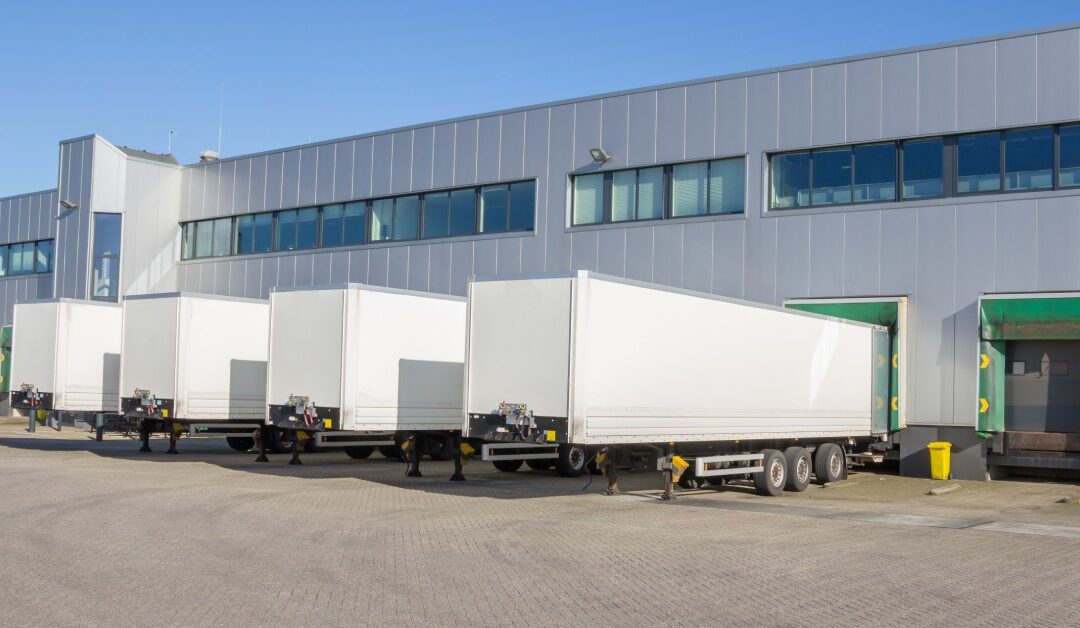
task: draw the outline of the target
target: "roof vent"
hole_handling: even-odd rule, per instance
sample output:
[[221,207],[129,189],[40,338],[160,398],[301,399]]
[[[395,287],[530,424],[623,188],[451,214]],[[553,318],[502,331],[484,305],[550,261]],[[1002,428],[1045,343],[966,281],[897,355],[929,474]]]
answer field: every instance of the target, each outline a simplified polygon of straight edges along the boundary
[[200,153],[199,157],[201,162],[211,162],[219,160],[219,153],[215,151],[211,150],[207,150]]

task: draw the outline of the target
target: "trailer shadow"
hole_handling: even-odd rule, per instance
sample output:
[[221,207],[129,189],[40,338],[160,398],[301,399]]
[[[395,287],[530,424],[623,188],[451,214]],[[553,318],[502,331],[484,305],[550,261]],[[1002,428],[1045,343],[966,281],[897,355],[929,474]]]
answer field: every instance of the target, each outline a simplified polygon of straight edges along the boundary
[[[95,441],[91,432],[66,427],[64,433],[0,434],[0,447],[56,453],[87,453],[110,459],[167,465],[201,463],[240,473],[249,473],[311,481],[314,489],[324,480],[353,480],[402,489],[470,497],[502,499],[526,499],[557,495],[599,495],[607,486],[603,476],[559,477],[552,471],[538,471],[525,468],[509,473],[496,470],[490,463],[475,459],[465,465],[466,482],[449,481],[453,468],[452,463],[425,459],[421,463],[422,478],[406,478],[407,463],[382,457],[377,452],[367,459],[355,460],[338,451],[301,454],[303,465],[289,465],[289,454],[269,454],[270,462],[258,464],[255,451],[241,453],[231,450],[222,440],[181,438],[178,445],[180,454],[166,455],[167,438],[151,438],[152,453],[140,453],[137,439],[108,434],[102,442]],[[658,497],[662,484],[659,472],[623,472],[618,477],[623,493],[649,499]]]

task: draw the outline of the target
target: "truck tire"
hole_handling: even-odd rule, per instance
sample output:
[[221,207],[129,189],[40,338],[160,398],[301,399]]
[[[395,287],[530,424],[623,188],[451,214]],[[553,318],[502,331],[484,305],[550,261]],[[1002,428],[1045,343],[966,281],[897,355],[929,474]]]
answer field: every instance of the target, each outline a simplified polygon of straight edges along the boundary
[[813,466],[810,454],[806,448],[798,446],[787,447],[784,453],[788,474],[786,485],[786,490],[797,492],[805,491],[812,478]]
[[580,445],[570,444],[560,444],[558,450],[559,456],[555,465],[558,474],[563,477],[578,477],[587,472],[589,454],[587,450]]
[[782,493],[787,481],[788,472],[785,458],[780,451],[772,449],[760,451],[763,455],[763,471],[752,474],[753,482],[756,490],[759,494],[767,496],[776,496]]
[[240,452],[245,452],[251,449],[255,446],[255,440],[250,437],[227,437],[226,441],[229,447],[234,450]]
[[524,462],[525,461],[519,459],[517,460],[500,460],[492,461],[496,469],[503,472],[514,472],[521,468]]
[[374,446],[356,446],[354,447],[346,447],[345,450],[346,455],[353,459],[365,459],[371,456],[374,450]]
[[689,490],[703,488],[707,485],[707,481],[703,478],[697,478],[692,467],[683,472],[677,483],[681,488]]
[[272,453],[282,454],[285,453],[291,453],[292,444],[295,439],[295,435],[283,430],[274,429],[271,433],[269,448]]
[[426,453],[432,460],[439,461],[447,461],[452,458],[451,451],[451,444],[450,439],[433,436],[429,436],[426,440]]
[[817,447],[814,456],[814,470],[817,481],[821,484],[838,481],[846,477],[846,463],[843,449],[835,443],[825,443]]
[[555,459],[530,459],[525,461],[525,464],[531,469],[539,471],[543,471],[551,469],[555,464]]
[[385,458],[398,461],[402,461],[403,459],[399,446],[387,445],[377,447],[378,452]]

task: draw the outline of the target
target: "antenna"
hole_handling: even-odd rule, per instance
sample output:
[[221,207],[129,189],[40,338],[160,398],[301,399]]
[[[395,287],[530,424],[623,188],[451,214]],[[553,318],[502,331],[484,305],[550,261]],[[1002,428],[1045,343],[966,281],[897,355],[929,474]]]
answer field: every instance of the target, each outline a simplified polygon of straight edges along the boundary
[[219,99],[219,126],[218,133],[217,151],[220,156],[221,151],[223,127],[223,109],[224,87],[223,79],[220,84]]

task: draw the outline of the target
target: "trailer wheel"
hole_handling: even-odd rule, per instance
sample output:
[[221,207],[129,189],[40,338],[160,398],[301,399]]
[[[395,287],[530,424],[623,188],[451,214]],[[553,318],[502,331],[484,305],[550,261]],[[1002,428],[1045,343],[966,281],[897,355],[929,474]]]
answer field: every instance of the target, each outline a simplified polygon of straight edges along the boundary
[[359,446],[355,447],[346,447],[345,452],[351,459],[367,459],[373,452],[375,447],[369,446]]
[[530,459],[525,461],[525,464],[531,469],[539,471],[543,471],[551,469],[555,464],[555,459]]
[[846,463],[843,449],[835,443],[824,443],[816,449],[814,457],[814,472],[819,483],[835,482],[844,478],[846,473]]
[[402,461],[403,459],[399,446],[384,445],[377,448],[377,451],[385,458],[398,461]]
[[519,459],[517,460],[496,460],[492,462],[496,469],[503,472],[514,472],[521,468],[524,462],[525,461]]
[[783,451],[788,472],[786,490],[797,492],[805,491],[810,482],[812,473],[812,463],[810,454],[806,448],[798,446],[792,446]]
[[450,439],[436,436],[429,436],[426,440],[426,452],[431,459],[437,461],[447,461],[452,458],[451,451]]
[[283,453],[290,453],[295,436],[287,431],[275,429],[271,431],[269,448],[272,453],[282,454]]
[[781,494],[787,481],[788,470],[785,458],[780,451],[771,449],[762,450],[763,457],[763,471],[752,474],[755,489],[759,494],[767,496],[776,496]]
[[555,465],[558,474],[563,477],[579,477],[587,471],[588,451],[580,445],[570,444],[560,444],[558,450],[559,456]]
[[707,484],[706,478],[697,478],[692,467],[684,471],[677,482],[680,487],[688,490],[704,488]]
[[229,447],[234,450],[240,452],[245,452],[251,449],[255,446],[255,440],[250,437],[227,437],[226,441]]

